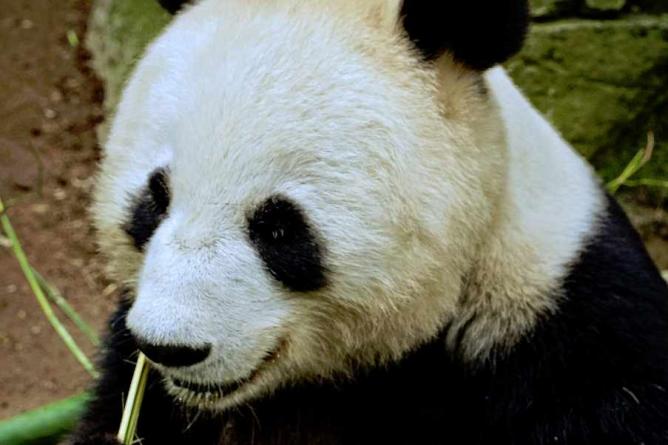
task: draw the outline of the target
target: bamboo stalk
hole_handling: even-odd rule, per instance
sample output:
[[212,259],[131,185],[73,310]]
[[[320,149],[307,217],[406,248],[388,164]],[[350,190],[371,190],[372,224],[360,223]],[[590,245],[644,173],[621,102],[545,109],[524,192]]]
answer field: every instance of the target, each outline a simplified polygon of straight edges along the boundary
[[627,187],[638,187],[643,186],[661,188],[668,188],[668,180],[664,180],[651,178],[641,178],[634,180],[627,180],[623,185]]
[[147,381],[149,369],[149,365],[144,354],[140,352],[138,358],[130,386],[128,395],[124,409],[119,430],[117,437],[119,441],[125,445],[130,445],[133,443],[137,427],[139,416]]
[[7,445],[21,445],[37,443],[53,443],[72,429],[82,413],[89,398],[86,393],[43,406],[8,419],[0,421],[0,444]]

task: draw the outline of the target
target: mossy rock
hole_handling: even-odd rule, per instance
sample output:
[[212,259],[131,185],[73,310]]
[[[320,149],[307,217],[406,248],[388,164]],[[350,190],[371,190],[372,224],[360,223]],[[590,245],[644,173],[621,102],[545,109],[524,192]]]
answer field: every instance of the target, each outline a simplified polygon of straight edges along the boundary
[[612,15],[618,15],[623,12],[646,13],[655,13],[668,12],[668,1],[664,0],[530,0],[531,12],[533,17],[540,21],[544,21],[556,18],[577,17],[584,17],[596,14]]
[[146,47],[159,33],[171,19],[170,15],[161,9],[156,0],[95,0],[86,41],[87,46],[93,55],[93,66],[104,82],[106,95],[105,106],[108,113],[113,111],[119,99],[123,86],[136,62],[142,55]]
[[630,3],[632,8],[640,10],[644,12],[654,12],[652,13],[668,12],[668,1],[664,0],[631,0]]
[[648,132],[653,131],[657,141],[653,160],[639,175],[668,179],[668,16],[651,17],[645,16],[612,21],[572,20],[535,25],[523,53],[508,64],[510,73],[535,104],[562,132],[565,137],[594,164],[606,180],[617,176],[636,152],[646,144]]
[[578,4],[577,0],[530,0],[532,17],[543,19],[553,17],[563,16],[576,11]]
[[585,11],[586,10],[597,12],[621,12],[625,8],[627,4],[627,0],[585,0],[584,7]]

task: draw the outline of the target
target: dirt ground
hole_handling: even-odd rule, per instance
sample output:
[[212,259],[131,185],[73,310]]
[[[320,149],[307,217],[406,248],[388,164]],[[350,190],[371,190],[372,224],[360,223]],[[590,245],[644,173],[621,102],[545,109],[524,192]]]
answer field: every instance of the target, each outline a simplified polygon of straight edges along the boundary
[[[86,210],[91,188],[91,175],[99,155],[94,128],[102,119],[102,87],[87,66],[87,54],[75,37],[83,40],[89,8],[89,0],[0,0],[0,147],[0,195],[11,207],[9,214],[35,267],[61,290],[86,320],[101,329],[116,297],[115,288],[103,279]],[[89,377],[71,356],[43,316],[4,240],[0,240],[0,283],[0,419],[80,391],[90,382]],[[634,220],[647,240],[653,255],[663,269],[668,269],[668,223],[664,212],[655,209],[639,208],[634,210]],[[88,354],[94,349],[78,336]]]
[[[86,65],[86,54],[77,38],[83,40],[90,2],[86,0],[0,0],[0,144],[0,195],[11,208],[8,213],[35,268],[62,291],[84,318],[98,327],[102,327],[114,297],[113,289],[102,279],[89,221],[86,213],[92,173],[99,154],[94,128],[102,120],[103,89]],[[89,380],[87,375],[73,358],[43,316],[4,240],[0,248],[0,419],[83,390]],[[86,351],[92,354],[94,349],[78,336]]]

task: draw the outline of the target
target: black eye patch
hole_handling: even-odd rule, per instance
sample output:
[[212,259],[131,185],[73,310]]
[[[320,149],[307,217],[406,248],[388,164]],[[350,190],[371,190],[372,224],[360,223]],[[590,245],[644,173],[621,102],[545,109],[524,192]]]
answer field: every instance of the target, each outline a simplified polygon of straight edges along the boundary
[[279,196],[275,196],[268,199],[257,208],[248,219],[248,231],[250,240],[257,250],[270,274],[289,289],[294,291],[301,292],[313,291],[321,288],[326,284],[325,271],[322,261],[322,248],[305,218],[302,210],[289,200]]
[[167,214],[170,202],[170,196],[167,173],[165,169],[157,169],[150,177],[147,186],[135,201],[131,213],[131,219],[123,228],[126,233],[131,237],[136,248],[142,250]]

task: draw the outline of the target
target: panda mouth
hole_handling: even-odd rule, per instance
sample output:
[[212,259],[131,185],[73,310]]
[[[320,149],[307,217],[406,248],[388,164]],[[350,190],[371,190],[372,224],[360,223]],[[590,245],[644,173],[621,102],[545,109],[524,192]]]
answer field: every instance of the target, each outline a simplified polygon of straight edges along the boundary
[[186,381],[186,380],[172,378],[170,381],[173,385],[179,389],[186,390],[194,396],[206,400],[212,400],[219,399],[236,391],[242,386],[250,380],[250,378],[226,384],[204,384]]
[[277,361],[287,346],[287,342],[284,338],[273,351],[266,354],[259,366],[246,378],[228,383],[201,383],[173,377],[167,377],[168,386],[176,390],[178,400],[182,402],[208,405],[233,394],[243,387],[257,380],[258,376]]

